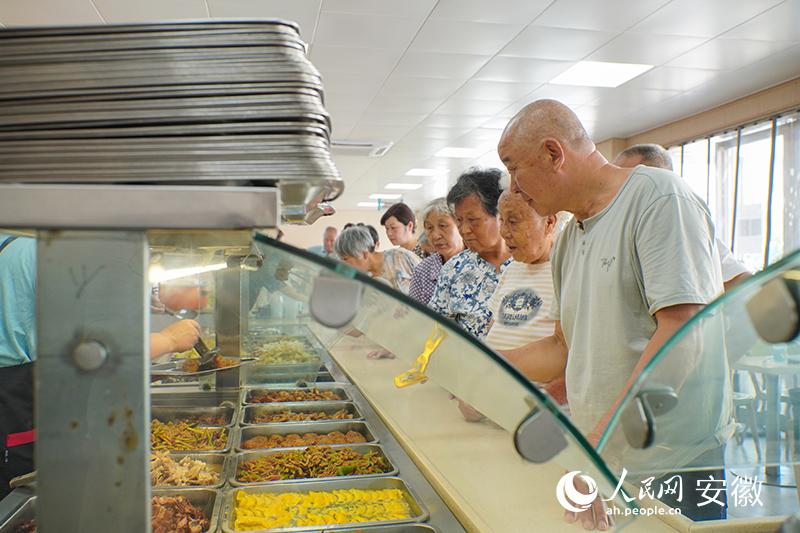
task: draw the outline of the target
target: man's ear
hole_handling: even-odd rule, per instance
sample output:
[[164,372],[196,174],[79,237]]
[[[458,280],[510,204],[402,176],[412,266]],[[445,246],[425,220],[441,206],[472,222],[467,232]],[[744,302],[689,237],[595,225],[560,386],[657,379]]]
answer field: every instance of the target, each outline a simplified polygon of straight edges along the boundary
[[545,140],[544,145],[545,150],[553,166],[554,170],[559,170],[564,163],[564,150],[561,144],[555,139],[550,138]]
[[547,234],[551,234],[554,233],[556,226],[558,220],[556,215],[548,215],[546,218],[546,222]]

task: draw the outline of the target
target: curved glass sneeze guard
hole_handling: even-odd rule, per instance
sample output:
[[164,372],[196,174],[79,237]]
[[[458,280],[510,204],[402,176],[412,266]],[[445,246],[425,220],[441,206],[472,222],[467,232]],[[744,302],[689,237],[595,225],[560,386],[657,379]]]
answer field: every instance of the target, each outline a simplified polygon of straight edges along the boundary
[[[286,285],[308,296],[312,309],[320,303],[313,300],[321,296],[313,291],[331,289],[330,297],[340,298],[332,306],[338,314],[348,315],[347,298],[358,298],[359,304],[353,308],[354,318],[345,327],[327,328],[318,323],[308,323],[322,343],[330,350],[347,335],[363,335],[391,352],[411,370],[435,331],[441,339],[431,354],[427,366],[420,370],[427,379],[471,405],[508,432],[508,440],[513,441],[518,428],[527,420],[530,428],[521,431],[520,440],[528,441],[527,449],[545,463],[551,460],[568,471],[580,471],[595,481],[601,494],[622,509],[636,508],[636,502],[629,502],[617,490],[618,480],[549,397],[486,346],[469,336],[453,323],[394,290],[389,286],[342,263],[327,260],[256,234],[253,247],[263,257],[261,270],[251,272],[249,293],[256,294],[265,285],[269,292],[282,291],[286,297]],[[513,472],[525,483],[537,484],[537,472],[542,466],[533,462],[519,462],[521,466]],[[634,516],[614,515],[617,528],[635,520]],[[386,388],[395,389],[395,382],[387,381]],[[518,450],[527,447],[525,442],[518,443]],[[251,319],[251,328],[259,322]]]
[[797,337],[798,282],[800,278],[800,252],[796,252],[753,277],[746,280],[708,306],[691,320],[665,345],[644,370],[612,419],[598,447],[601,456],[617,475],[627,470],[629,481],[676,471],[752,467],[744,471],[753,475],[753,467],[766,467],[758,472],[761,480],[780,474],[776,466],[800,463],[797,444],[797,424],[800,417],[800,344]]

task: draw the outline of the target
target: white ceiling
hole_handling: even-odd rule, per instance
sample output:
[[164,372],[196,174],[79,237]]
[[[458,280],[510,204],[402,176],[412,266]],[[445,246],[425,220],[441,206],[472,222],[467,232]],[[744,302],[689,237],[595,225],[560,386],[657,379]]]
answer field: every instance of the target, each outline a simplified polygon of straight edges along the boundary
[[[422,189],[405,192],[403,200],[415,208],[446,191],[462,170],[474,164],[499,165],[493,150],[505,122],[525,104],[539,98],[555,98],[575,109],[595,142],[614,137],[626,137],[691,115],[800,76],[800,0],[120,0],[0,0],[0,24],[6,26],[106,24],[184,20],[278,18],[298,22],[312,61],[322,74],[326,95],[325,105],[332,117],[334,140],[393,142],[392,148],[381,158],[335,156],[346,183],[346,194],[336,202],[337,209],[351,209],[390,182],[425,183]],[[653,64],[653,69],[616,88],[553,85],[548,82],[580,60]],[[444,147],[477,148],[484,156],[472,159],[440,159],[433,155]],[[443,178],[417,178],[405,175],[411,168],[446,168],[451,171]]]

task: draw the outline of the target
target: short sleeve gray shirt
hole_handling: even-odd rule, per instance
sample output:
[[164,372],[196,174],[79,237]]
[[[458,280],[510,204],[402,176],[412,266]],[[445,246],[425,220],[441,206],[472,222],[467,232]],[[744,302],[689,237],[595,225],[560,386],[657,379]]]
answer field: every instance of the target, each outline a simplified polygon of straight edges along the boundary
[[550,317],[560,321],[569,350],[566,372],[568,398],[575,425],[585,433],[590,432],[613,403],[630,377],[657,325],[653,315],[662,308],[682,304],[708,304],[723,291],[719,257],[714,242],[714,225],[707,206],[675,173],[661,169],[637,166],[631,173],[611,203],[599,213],[579,223],[573,218],[556,241],[551,256],[555,292]]

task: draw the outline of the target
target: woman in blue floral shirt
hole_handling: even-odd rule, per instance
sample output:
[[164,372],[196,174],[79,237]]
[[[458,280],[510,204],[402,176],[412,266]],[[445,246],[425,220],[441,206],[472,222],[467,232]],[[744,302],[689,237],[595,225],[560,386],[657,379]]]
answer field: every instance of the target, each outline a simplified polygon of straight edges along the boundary
[[435,291],[429,303],[430,307],[441,314],[453,319],[464,329],[479,339],[483,339],[488,332],[491,319],[491,312],[488,307],[488,301],[496,288],[500,274],[512,260],[510,252],[500,234],[500,222],[497,204],[503,189],[499,183],[503,172],[494,168],[489,169],[471,168],[461,175],[447,196],[447,202],[454,208],[458,230],[468,249],[454,256],[442,266]]

